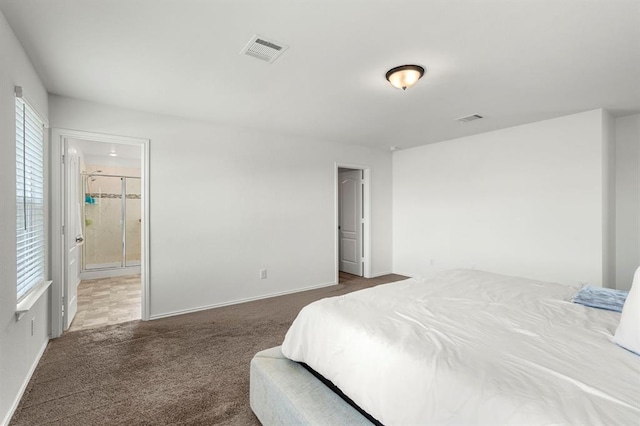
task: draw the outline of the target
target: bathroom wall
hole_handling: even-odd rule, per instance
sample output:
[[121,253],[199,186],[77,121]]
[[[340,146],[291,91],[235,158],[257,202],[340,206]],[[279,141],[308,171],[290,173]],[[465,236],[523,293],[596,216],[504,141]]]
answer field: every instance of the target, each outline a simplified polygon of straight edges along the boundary
[[[93,269],[117,266],[121,266],[122,254],[122,180],[117,177],[96,176],[87,180],[84,197],[85,244],[83,249],[85,269]],[[141,218],[140,179],[126,179],[126,256],[127,266],[136,266],[140,264],[141,252]],[[85,168],[86,172],[91,173],[101,169],[100,174],[130,176],[140,177],[140,168],[109,166],[98,164],[87,164]]]

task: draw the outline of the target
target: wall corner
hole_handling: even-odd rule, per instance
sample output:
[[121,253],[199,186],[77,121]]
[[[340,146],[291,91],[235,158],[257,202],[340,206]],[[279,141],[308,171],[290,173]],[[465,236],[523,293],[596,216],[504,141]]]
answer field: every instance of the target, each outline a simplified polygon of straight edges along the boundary
[[616,131],[615,118],[606,110],[602,108],[602,188],[603,192],[602,197],[602,216],[603,220],[602,227],[602,261],[603,269],[602,286],[608,288],[616,288]]

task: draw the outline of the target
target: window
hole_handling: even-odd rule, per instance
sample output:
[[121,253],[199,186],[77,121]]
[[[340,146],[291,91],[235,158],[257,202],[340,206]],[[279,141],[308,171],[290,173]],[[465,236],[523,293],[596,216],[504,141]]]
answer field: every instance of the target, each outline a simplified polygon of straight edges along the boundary
[[16,173],[17,247],[17,297],[19,301],[36,286],[45,280],[45,223],[44,172],[44,124],[37,114],[24,100],[21,96],[16,96]]

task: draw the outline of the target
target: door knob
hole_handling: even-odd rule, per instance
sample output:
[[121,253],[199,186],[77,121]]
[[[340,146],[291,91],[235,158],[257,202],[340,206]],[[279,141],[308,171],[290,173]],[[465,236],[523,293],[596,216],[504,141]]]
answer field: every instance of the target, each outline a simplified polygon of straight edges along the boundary
[[85,239],[81,236],[77,236],[79,237],[76,237],[75,242],[78,243],[82,243],[84,240]]

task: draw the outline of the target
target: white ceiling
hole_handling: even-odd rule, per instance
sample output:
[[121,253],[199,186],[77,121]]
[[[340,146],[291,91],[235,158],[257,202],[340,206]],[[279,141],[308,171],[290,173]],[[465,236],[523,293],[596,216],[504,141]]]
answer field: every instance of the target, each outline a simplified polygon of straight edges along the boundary
[[[223,124],[385,148],[414,146],[602,107],[619,116],[640,111],[640,0],[421,0],[413,1],[391,0],[233,0],[0,0],[0,6],[51,93],[134,109],[206,120]],[[255,33],[291,46],[273,65],[238,53]],[[426,76],[413,88],[404,93],[392,87],[384,78],[386,70],[411,62],[426,67]],[[487,118],[462,125],[453,119],[477,112]]]
[[[141,146],[116,143],[111,143],[82,140],[73,140],[81,153],[85,156],[109,159],[110,158],[116,158],[131,160],[141,160],[142,156],[142,151]],[[111,152],[115,152],[118,156],[114,157],[109,155]]]

